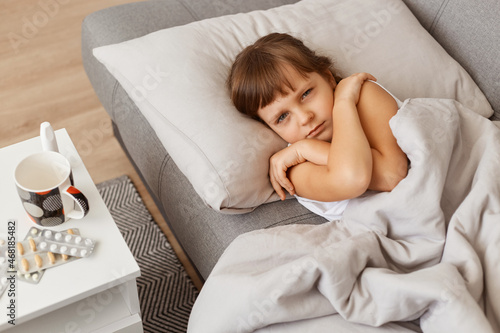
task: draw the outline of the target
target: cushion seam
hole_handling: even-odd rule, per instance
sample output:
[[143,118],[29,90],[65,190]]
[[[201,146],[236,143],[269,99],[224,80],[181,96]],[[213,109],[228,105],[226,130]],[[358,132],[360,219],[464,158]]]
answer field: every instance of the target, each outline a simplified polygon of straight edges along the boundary
[[115,110],[115,102],[116,94],[117,90],[120,85],[117,79],[114,79],[115,81],[113,88],[111,102],[111,107],[110,114],[111,112],[111,117],[115,122],[115,115],[116,117]]
[[160,202],[163,202],[162,193],[161,189],[163,180],[164,170],[165,170],[167,166],[169,161],[171,160],[171,156],[167,153],[164,158],[160,167],[158,178],[157,187],[158,199],[159,197]]
[[306,220],[312,217],[319,216],[315,214],[310,212],[308,213],[306,213],[299,215],[291,217],[281,220],[266,227],[266,229],[269,228],[273,227],[280,224],[281,223],[285,223],[285,225],[289,225],[290,224],[295,223]]
[[[161,116],[162,119],[173,129],[179,134],[185,138],[186,138],[186,142],[189,142],[191,147],[197,150],[210,167],[210,169],[217,177],[218,181],[222,186],[225,192],[227,200],[227,205],[223,206],[226,207],[232,207],[232,196],[225,183],[222,179],[220,174],[211,161],[197,143],[192,140],[187,134],[182,131],[176,126],[164,115],[153,105],[147,99],[143,102],[148,104],[152,110]],[[116,93],[118,86],[122,86],[121,85],[116,78],[115,83],[113,90],[112,99],[112,108],[113,120],[114,118],[114,102]],[[138,109],[140,113],[144,115],[141,111],[138,105],[134,102],[132,97],[128,94],[125,88],[123,88],[127,96],[131,99],[134,104]],[[124,78],[128,84],[132,85],[132,83],[126,78]],[[160,142],[163,147],[165,147],[161,142],[160,138],[157,138]],[[219,209],[223,207],[221,203]],[[204,197],[200,194],[199,194],[202,198]]]
[[199,21],[200,19],[200,17],[193,11],[191,7],[190,7],[182,0],[178,0],[178,3],[182,5],[191,15],[195,20],[195,21]]
[[449,0],[444,0],[441,5],[437,12],[429,29],[429,33],[432,34],[437,24],[444,12]]
[[[171,122],[168,118],[164,115],[153,105],[152,105],[150,101],[146,99],[144,102],[148,104],[152,110],[161,116],[161,117],[166,123],[180,135],[184,137],[187,140],[184,142],[189,142],[191,147],[193,147],[203,158],[210,167],[210,170],[216,175],[219,182],[222,186],[226,194],[228,203],[226,206],[232,207],[232,201],[231,194],[228,190],[226,185],[224,181],[223,181],[219,172],[215,167],[212,162],[205,153],[195,141]],[[132,84],[128,79],[127,80],[128,83]]]
[[[163,172],[167,165],[169,160],[171,160],[171,156],[166,152],[163,160],[160,167],[157,184],[157,189],[158,197],[161,202],[162,199],[161,184],[163,177]],[[122,85],[115,79],[115,83],[113,88],[111,109],[112,117],[113,121],[115,121],[115,105],[116,95],[119,87]],[[152,132],[153,135],[149,135],[149,137],[154,139],[159,146],[165,148],[157,136],[154,130],[150,127],[148,131]],[[142,114],[138,106],[133,101],[125,90],[124,91],[125,95],[131,100],[133,106],[137,111],[138,113]]]

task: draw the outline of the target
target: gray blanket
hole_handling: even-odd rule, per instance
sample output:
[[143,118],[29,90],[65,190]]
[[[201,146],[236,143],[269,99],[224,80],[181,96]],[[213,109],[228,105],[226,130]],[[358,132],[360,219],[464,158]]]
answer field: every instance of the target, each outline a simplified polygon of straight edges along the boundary
[[423,332],[499,332],[500,326],[500,130],[490,121],[472,112],[454,100],[430,99],[408,99],[390,123],[392,131],[411,162],[409,173],[392,192],[367,194],[350,202],[342,220],[329,222],[322,225],[292,225],[257,231],[241,235],[228,247],[206,282],[194,306],[189,324],[189,332],[334,332],[359,330],[364,332],[403,331],[408,330],[394,323],[418,320]]

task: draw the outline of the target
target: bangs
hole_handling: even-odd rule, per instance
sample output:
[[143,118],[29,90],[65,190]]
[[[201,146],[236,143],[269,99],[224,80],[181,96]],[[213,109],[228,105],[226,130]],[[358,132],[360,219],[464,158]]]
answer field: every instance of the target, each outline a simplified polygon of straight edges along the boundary
[[290,70],[294,70],[303,77],[307,77],[307,72],[303,71],[299,68],[291,69],[293,67],[282,62],[272,61],[265,61],[252,64],[248,64],[244,78],[238,85],[238,89],[233,92],[233,101],[237,103],[236,107],[254,118],[258,118],[257,112],[261,108],[265,107],[273,102],[278,97],[287,95],[296,90],[290,79]]
[[331,69],[332,63],[328,57],[318,55],[307,47],[299,40],[287,34],[272,33],[261,38],[238,54],[232,66],[226,83],[229,89],[234,106],[241,112],[258,120],[258,110],[269,105],[278,97],[285,96],[296,89],[293,84],[292,74],[298,74],[305,79],[311,73],[316,72],[328,79],[327,71],[332,73]]
[[[282,63],[276,65],[266,66],[262,74],[262,81],[257,81],[258,88],[260,91],[259,109],[265,107],[273,102],[278,97],[285,96],[297,89],[295,88],[289,79],[290,75],[291,66],[287,66]],[[307,73],[301,71],[298,67],[294,70],[303,77],[307,77]],[[266,82],[263,85],[262,82]]]

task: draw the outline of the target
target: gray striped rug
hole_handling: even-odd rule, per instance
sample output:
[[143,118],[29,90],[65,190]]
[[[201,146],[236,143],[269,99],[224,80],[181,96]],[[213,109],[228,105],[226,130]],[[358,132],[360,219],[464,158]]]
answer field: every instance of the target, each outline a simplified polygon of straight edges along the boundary
[[142,275],[137,279],[137,284],[144,330],[146,332],[186,332],[189,315],[198,292],[180,262],[164,234],[153,219],[128,176],[122,176],[96,185],[101,195],[137,262],[140,267]]

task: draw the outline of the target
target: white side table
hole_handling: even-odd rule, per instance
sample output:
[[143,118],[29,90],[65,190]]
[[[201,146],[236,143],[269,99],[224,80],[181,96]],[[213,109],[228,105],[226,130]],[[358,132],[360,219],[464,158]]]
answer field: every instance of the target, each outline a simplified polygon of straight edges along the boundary
[[[83,236],[94,239],[96,243],[92,256],[46,270],[38,285],[18,280],[14,290],[15,296],[11,297],[8,290],[0,297],[0,331],[23,332],[143,332],[136,282],[136,278],[140,275],[140,269],[126,244],[75,148],[66,130],[55,131],[60,152],[71,162],[76,187],[86,195],[89,201],[90,210],[87,216],[80,220],[72,220],[50,229],[55,230],[65,230],[69,228],[78,228]],[[31,226],[36,226],[27,216],[18,197],[13,177],[15,167],[20,160],[31,153],[42,151],[40,137],[32,139],[0,149],[0,233],[7,234],[7,221],[16,219],[17,241],[23,240]],[[10,325],[7,306],[13,301],[15,305],[15,326]]]

